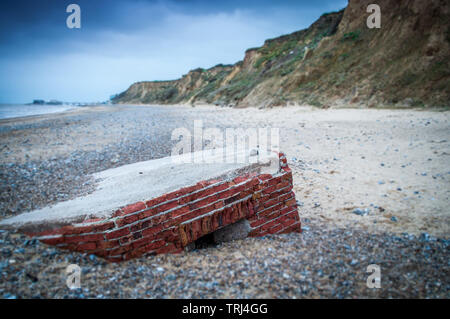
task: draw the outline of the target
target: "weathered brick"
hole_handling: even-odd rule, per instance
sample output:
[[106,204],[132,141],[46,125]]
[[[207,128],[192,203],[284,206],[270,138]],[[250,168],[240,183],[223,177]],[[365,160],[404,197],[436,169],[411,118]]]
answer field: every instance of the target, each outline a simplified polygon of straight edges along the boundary
[[191,238],[195,240],[197,239],[201,237],[202,237],[203,233],[202,235],[201,223],[201,219],[197,219],[192,222],[192,232],[193,238]]
[[66,225],[68,226],[59,227],[61,228],[51,229],[45,230],[40,232],[28,233],[29,236],[34,237],[38,237],[49,236],[58,235],[73,234],[74,227],[70,225]]
[[136,214],[134,215],[125,216],[122,218],[118,218],[120,219],[116,220],[116,225],[119,227],[121,227],[135,222],[139,220],[139,216]]
[[294,197],[293,192],[292,193],[291,191],[287,193],[279,196],[278,199],[279,202],[284,202],[289,199]]
[[259,191],[258,193],[254,193],[252,196],[253,199],[256,200],[260,198],[261,198],[261,194]]
[[187,245],[188,244],[188,240],[186,232],[186,225],[180,225],[179,227],[179,231],[181,243],[183,247]]
[[272,178],[273,176],[270,174],[262,174],[258,176],[258,178],[260,181],[264,181]]
[[267,222],[267,219],[264,218],[260,218],[250,223],[250,225],[252,228],[256,228]]
[[291,199],[285,202],[285,205],[288,206],[292,206],[296,205],[296,201],[294,197],[293,199]]
[[154,208],[150,208],[143,211],[138,214],[138,219],[145,219],[155,215],[156,213],[157,215],[157,210]]
[[233,179],[233,181],[234,183],[239,184],[247,181],[250,178],[247,176],[239,176]]
[[194,237],[192,233],[192,224],[186,224],[185,227],[185,231],[187,238],[187,242],[190,243],[194,241]]
[[[148,227],[149,226],[150,226],[150,222],[149,220],[145,222],[139,222],[134,224],[129,227],[130,231],[131,232],[135,232]],[[148,225],[145,227],[144,223]]]
[[164,239],[167,242],[172,242],[178,239],[179,235],[176,229],[174,228],[169,228],[171,229],[166,229],[162,231],[158,234],[158,238]]
[[104,239],[103,234],[92,234],[88,235],[84,235],[64,237],[64,242],[68,243],[77,242],[97,241],[103,240]]
[[132,248],[132,246],[130,245],[124,245],[126,246],[122,246],[109,250],[109,254],[110,256],[121,255],[131,250]]
[[82,243],[77,245],[76,250],[79,251],[91,251],[96,249],[97,247],[96,243],[94,242],[85,242],[87,243]]
[[108,249],[116,247],[118,247],[120,244],[119,240],[113,240],[109,241],[99,241],[97,244],[98,248],[101,249]]
[[211,216],[206,216],[202,218],[202,231],[203,235],[207,234],[211,232]]
[[268,187],[262,190],[262,193],[265,194],[269,194],[275,191],[276,190],[276,186],[271,186],[269,187]]
[[105,219],[101,218],[88,218],[90,219],[86,219],[81,223],[85,224],[83,223],[90,223],[99,222]]
[[278,184],[282,181],[282,177],[280,176],[267,180],[267,184],[268,186],[272,186]]
[[235,190],[231,188],[229,188],[223,191],[218,193],[218,199],[225,199],[233,196],[237,194]]
[[158,248],[156,252],[158,254],[162,254],[171,252],[175,250],[178,250],[173,243],[170,243],[163,247]]
[[274,234],[282,230],[284,226],[282,224],[278,224],[273,227],[269,229],[269,233],[272,234]]
[[143,246],[147,244],[152,241],[155,237],[150,237],[150,236],[148,237],[144,237],[132,242],[127,246],[129,246],[131,247],[130,250],[133,250]]
[[279,232],[280,234],[285,233],[297,232],[299,233],[303,232],[301,230],[301,224],[298,222],[293,224],[292,225],[287,227]]
[[228,182],[227,184],[226,182],[212,187],[211,188],[214,193],[217,193],[225,190],[229,188]]
[[266,217],[276,211],[280,210],[283,206],[283,204],[281,203],[277,203],[277,204],[265,209],[260,211],[257,216]]
[[283,217],[280,218],[280,224],[281,222],[284,227],[287,227],[297,222],[296,219],[283,216]]
[[251,237],[255,237],[260,236],[261,232],[259,228],[257,229],[255,229],[249,232],[248,236]]
[[126,215],[137,212],[146,208],[146,204],[143,202],[136,202],[138,203],[131,204],[126,206],[122,208],[123,213]]
[[231,215],[231,223],[234,223],[240,219],[239,216],[239,210],[236,204],[235,206],[234,204],[233,209]]
[[247,203],[248,209],[248,213],[247,217],[251,217],[255,215],[254,205],[252,200],[249,200]]
[[271,199],[270,199],[266,201],[265,201],[262,203],[264,208],[267,208],[272,206],[276,204],[277,203],[278,203],[277,199],[275,198]]
[[292,173],[292,172],[291,168],[290,168],[286,166],[282,168],[286,173]]
[[163,197],[159,197],[155,198],[145,202],[145,203],[148,208],[151,208],[164,202],[165,200],[165,198]]
[[107,230],[109,230],[115,227],[115,226],[114,222],[110,221],[106,221],[106,222],[99,224],[97,224],[93,225],[93,232],[103,232]]
[[124,245],[133,241],[133,237],[132,234],[128,234],[130,235],[127,235],[123,237],[121,237],[119,241],[121,245]]
[[179,218],[177,218],[173,220],[179,223],[182,223],[192,219],[198,216],[199,215],[199,211],[195,210],[193,211],[191,211],[188,213],[178,217]]
[[232,208],[230,207],[226,207],[228,208],[225,208],[224,212],[222,216],[223,216],[223,221],[224,225],[227,225],[231,223],[231,218]]
[[268,219],[273,219],[277,218],[283,214],[282,210],[276,210],[271,213],[272,214],[266,215],[267,220]]
[[200,185],[193,185],[191,186],[182,188],[180,191],[184,194],[187,194],[197,191],[202,188]]
[[258,185],[259,185],[260,181],[256,178],[251,179],[247,184],[246,182],[246,188],[252,189],[252,191],[254,187]]
[[224,200],[224,204],[227,205],[231,204],[231,203],[235,202],[240,199],[240,195],[238,194],[234,196],[226,199]]
[[121,237],[129,234],[130,232],[129,228],[121,228],[123,229],[115,230],[114,230],[110,232],[105,234],[106,239],[113,239]]
[[40,239],[40,241],[46,244],[51,245],[56,245],[64,242],[64,238],[63,236],[59,236],[57,237],[50,238],[44,239]]
[[157,241],[150,243],[145,246],[146,251],[149,251],[157,249],[161,247],[166,244],[164,240],[161,240]]
[[178,206],[178,201],[173,201],[166,203],[159,206],[157,208],[158,213],[161,213],[169,210],[174,208]]
[[261,231],[266,231],[273,227],[274,226],[278,223],[276,220],[272,220],[270,221],[269,221],[261,226]]
[[189,208],[193,210],[194,209],[206,206],[209,204],[213,203],[218,200],[218,196],[216,195],[212,195],[208,197],[207,197],[189,205]]
[[161,225],[158,225],[142,230],[142,235],[145,236],[151,235],[155,234],[159,232],[163,229],[163,226]]
[[71,234],[81,234],[94,232],[94,226],[92,225],[88,225],[90,226],[77,226],[72,228]]
[[188,206],[183,206],[173,211],[172,216],[174,218],[178,217],[179,216],[183,215],[189,212],[190,212],[190,210]]
[[122,210],[120,209],[116,210],[113,214],[112,217],[116,217],[121,216],[124,214]]
[[285,157],[281,157],[285,160],[280,161],[282,168],[281,172],[274,175],[268,174],[244,174],[231,180],[208,180],[171,192],[150,200],[129,205],[117,210],[109,219],[94,218],[86,220],[81,224],[71,225],[28,235],[35,236],[59,235],[57,237],[44,239],[42,241],[65,249],[90,252],[114,262],[126,260],[144,255],[150,255],[162,253],[178,253],[183,251],[183,247],[203,236],[225,226],[247,218],[252,229],[248,236],[262,236],[269,234],[302,231],[292,184],[292,173],[287,166]]

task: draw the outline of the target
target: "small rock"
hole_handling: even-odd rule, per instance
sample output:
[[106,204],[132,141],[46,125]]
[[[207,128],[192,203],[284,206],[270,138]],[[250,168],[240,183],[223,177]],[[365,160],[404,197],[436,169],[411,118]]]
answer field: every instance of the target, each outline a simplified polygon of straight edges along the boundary
[[176,279],[176,275],[172,274],[168,274],[170,275],[166,276],[166,280],[170,280],[171,281]]
[[357,215],[362,216],[369,214],[370,210],[367,208],[363,209],[359,208],[357,208],[352,211],[352,212]]
[[157,266],[156,271],[161,273],[164,272],[164,268],[160,267],[158,267]]
[[420,239],[423,241],[429,241],[430,239],[430,238],[429,234],[425,232],[426,233],[422,233],[420,236]]

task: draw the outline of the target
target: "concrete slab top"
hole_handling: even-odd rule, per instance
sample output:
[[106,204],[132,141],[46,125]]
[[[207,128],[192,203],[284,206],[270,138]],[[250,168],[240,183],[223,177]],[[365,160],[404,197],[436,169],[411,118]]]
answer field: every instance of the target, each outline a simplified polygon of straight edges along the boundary
[[[254,152],[235,153],[237,159],[245,157],[246,161],[222,161],[225,150],[219,148],[219,152],[206,151],[168,157],[126,165],[93,174],[97,182],[96,188],[93,193],[70,200],[62,202],[40,209],[25,213],[0,221],[0,228],[19,228],[27,224],[66,224],[83,221],[86,217],[110,217],[117,209],[126,205],[151,199],[181,188],[194,185],[200,181],[217,178],[229,179],[245,173],[253,172],[275,174],[279,169],[279,163],[278,154],[269,151],[265,155]],[[203,163],[198,161],[199,157],[205,161]],[[192,158],[198,159],[192,163]]]

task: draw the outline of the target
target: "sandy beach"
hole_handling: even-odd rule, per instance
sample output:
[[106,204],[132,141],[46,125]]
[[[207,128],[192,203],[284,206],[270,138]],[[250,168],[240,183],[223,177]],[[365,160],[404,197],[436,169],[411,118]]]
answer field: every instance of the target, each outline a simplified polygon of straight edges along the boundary
[[[280,148],[286,155],[294,174],[294,185],[304,232],[299,235],[272,236],[233,242],[177,256],[160,256],[113,265],[89,256],[57,251],[42,244],[28,241],[23,235],[1,232],[0,295],[20,297],[134,297],[255,297],[449,297],[449,264],[450,211],[448,207],[450,192],[450,113],[438,111],[379,109],[317,109],[306,106],[293,106],[260,110],[256,108],[235,109],[207,106],[99,106],[46,115],[0,120],[0,176],[1,213],[3,218],[78,196],[92,190],[96,183],[89,174],[121,165],[170,155],[173,144],[171,133],[175,128],[184,127],[192,130],[194,120],[202,120],[205,128],[267,127],[280,129]],[[86,290],[70,291],[63,285],[61,269],[73,261],[86,267]],[[382,289],[371,290],[365,286],[365,268],[372,262],[381,264],[383,273]],[[149,274],[138,286],[140,273]],[[217,267],[225,262],[226,272],[220,272]]]

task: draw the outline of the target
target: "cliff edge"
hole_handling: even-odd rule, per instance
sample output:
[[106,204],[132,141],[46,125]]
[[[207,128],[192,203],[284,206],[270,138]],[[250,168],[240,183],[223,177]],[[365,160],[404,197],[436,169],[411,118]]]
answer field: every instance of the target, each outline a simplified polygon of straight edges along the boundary
[[112,99],[113,103],[157,104],[198,103],[211,103],[219,105],[237,107],[255,106],[264,107],[288,105],[292,103],[313,105],[326,108],[343,106],[364,107],[382,107],[386,106],[409,107],[448,107],[450,103],[450,17],[449,2],[445,0],[422,1],[418,0],[395,1],[381,0],[377,2],[381,9],[381,28],[368,29],[366,22],[370,14],[366,10],[371,0],[350,0],[346,8],[338,12],[324,14],[307,29],[265,41],[263,46],[246,50],[244,59],[233,65],[218,65],[208,69],[197,69],[191,71],[180,79],[171,81],[149,81],[135,83]]

